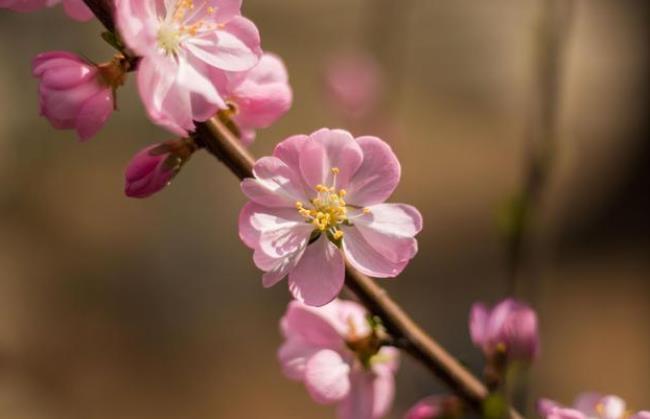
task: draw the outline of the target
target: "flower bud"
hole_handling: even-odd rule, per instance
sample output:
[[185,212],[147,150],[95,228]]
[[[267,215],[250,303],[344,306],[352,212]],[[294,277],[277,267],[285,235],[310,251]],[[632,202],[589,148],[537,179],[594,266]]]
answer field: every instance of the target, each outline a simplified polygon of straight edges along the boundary
[[405,416],[405,419],[426,419],[449,418],[459,418],[462,414],[462,405],[458,398],[451,396],[430,396],[421,400],[409,410]]
[[536,358],[539,352],[539,342],[537,322],[537,317],[535,311],[527,305],[514,299],[506,299],[490,310],[484,305],[480,303],[474,304],[471,311],[469,324],[471,337],[475,345],[481,349],[489,360],[504,356],[506,361],[516,361],[531,362]]
[[[113,89],[117,86],[110,83],[120,84],[121,80],[106,80],[100,67],[86,62],[76,55],[68,52],[56,51],[38,55],[33,62],[33,75],[40,79],[39,89],[41,114],[47,118],[56,129],[75,129],[79,137],[83,141],[87,140],[96,134],[103,126],[114,110]],[[115,67],[108,64],[103,68]]]
[[197,148],[190,139],[181,139],[147,147],[136,154],[128,165],[125,174],[125,195],[134,198],[146,198],[158,192],[168,185],[180,170],[182,166]]

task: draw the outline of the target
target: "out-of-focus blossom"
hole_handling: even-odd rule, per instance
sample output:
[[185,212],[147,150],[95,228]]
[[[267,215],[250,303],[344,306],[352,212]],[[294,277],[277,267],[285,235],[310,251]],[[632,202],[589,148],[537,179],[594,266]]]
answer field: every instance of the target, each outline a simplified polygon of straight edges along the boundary
[[288,378],[303,382],[314,401],[321,404],[337,404],[337,416],[342,419],[375,419],[384,416],[391,407],[394,395],[394,375],[398,367],[399,353],[395,348],[380,345],[367,318],[367,313],[359,304],[348,301],[335,300],[325,306],[318,308],[306,306],[296,301],[291,302],[286,313],[281,321],[281,328],[285,341],[277,353],[285,374]]
[[478,303],[474,304],[471,310],[469,324],[470,332],[473,343],[482,350],[487,358],[492,358],[499,355],[505,355],[508,361],[518,361],[529,362],[535,359],[539,352],[539,342],[537,318],[535,311],[524,303],[513,299],[506,299],[490,310],[484,304]]
[[370,56],[360,53],[347,53],[331,58],[326,67],[325,79],[328,96],[334,108],[349,118],[361,118],[373,111],[377,107],[382,91],[382,74],[378,63]]
[[572,407],[563,406],[549,399],[540,399],[537,404],[538,413],[545,419],[626,419],[624,418],[646,419],[650,418],[650,412],[646,411],[642,411],[632,414],[627,410],[625,401],[619,397],[614,395],[604,395],[593,392],[587,392],[578,396]]
[[63,6],[66,13],[72,18],[79,21],[90,21],[94,16],[90,9],[85,4],[82,0],[0,0],[0,8],[6,8],[18,12],[33,12],[46,7],[51,7],[63,2]]
[[140,95],[151,119],[156,123],[184,137],[194,129],[194,121],[204,121],[213,116],[215,107],[226,109],[226,104],[219,90],[224,79],[224,71],[235,72],[251,70],[258,62],[261,55],[259,32],[253,23],[240,15],[241,0],[209,0],[195,2],[191,0],[116,0],[116,21],[124,42],[136,55],[140,56],[137,78]]
[[132,159],[128,165],[125,174],[125,194],[130,197],[137,198],[146,198],[158,192],[167,186],[180,170],[182,166],[190,157],[197,148],[190,139],[183,139],[150,146],[138,152]]
[[350,133],[340,130],[322,129],[308,136],[302,135],[291,137],[278,144],[272,156],[259,159],[254,166],[254,177],[242,181],[242,190],[251,200],[242,210],[239,221],[239,230],[242,241],[254,250],[254,261],[257,267],[264,271],[263,286],[270,287],[288,275],[290,290],[295,298],[309,305],[321,306],[333,300],[343,287],[345,266],[341,249],[353,267],[367,275],[384,278],[397,276],[415,255],[418,249],[415,235],[422,229],[422,218],[417,209],[409,205],[384,203],[399,183],[401,171],[398,160],[389,146],[377,137],[361,137],[355,140]]
[[290,109],[292,102],[292,90],[289,84],[288,73],[284,64],[278,56],[269,53],[265,53],[258,64],[250,71],[243,73],[233,73],[229,75],[225,90],[223,94],[228,105],[232,118],[240,132],[242,141],[248,145],[255,139],[257,129],[269,127],[281,117]]
[[461,417],[462,413],[462,405],[456,396],[440,396],[436,395],[427,397],[421,400],[410,409],[405,415],[405,419],[427,419],[452,418]]
[[121,75],[113,70],[112,63],[102,68],[86,62],[75,54],[59,51],[42,53],[34,59],[32,67],[34,76],[40,79],[39,89],[41,114],[47,118],[56,129],[75,129],[80,139],[84,141],[92,137],[101,129],[112,113],[114,109],[113,89],[123,82]]

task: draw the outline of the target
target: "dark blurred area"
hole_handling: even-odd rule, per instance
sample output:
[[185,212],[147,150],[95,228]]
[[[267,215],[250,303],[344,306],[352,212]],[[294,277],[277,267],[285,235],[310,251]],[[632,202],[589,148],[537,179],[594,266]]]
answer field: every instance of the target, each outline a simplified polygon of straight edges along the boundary
[[[38,114],[36,84],[30,75],[30,60],[41,51],[66,49],[98,61],[109,60],[113,50],[99,38],[100,25],[70,22],[59,8],[28,15],[0,11],[0,419],[331,418],[334,410],[313,404],[302,385],[284,379],[274,354],[281,340],[277,325],[289,299],[285,282],[265,291],[248,249],[238,241],[236,217],[245,200],[233,175],[206,153],[197,154],[170,188],[148,200],[128,200],[123,194],[123,169],[133,153],[150,143],[172,138],[147,121],[131,80],[119,93],[119,110],[96,139],[80,145],[71,132],[53,130]],[[533,79],[537,71],[532,51],[543,1],[340,0],[325,2],[245,0],[244,11],[261,29],[264,49],[280,54],[288,65],[296,100],[290,113],[272,128],[260,132],[252,150],[258,156],[269,152],[280,139],[324,127],[348,127],[357,135],[378,133],[393,146],[403,165],[402,182],[392,200],[416,205],[424,215],[425,228],[420,237],[420,254],[397,280],[380,281],[435,338],[479,374],[483,360],[470,343],[466,325],[469,308],[475,300],[493,302],[505,296],[508,288],[505,248],[497,220],[500,207],[522,185]],[[650,144],[648,140],[648,35],[650,4],[646,1],[579,0],[574,5],[557,105],[557,135],[552,166],[528,235],[526,259],[519,276],[519,293],[539,310],[542,329],[542,358],[530,371],[529,409],[541,395],[569,403],[579,391],[590,390],[619,394],[633,409],[650,408],[650,201]],[[385,88],[379,118],[354,127],[327,103],[322,76],[329,56],[357,49],[375,57],[383,68]],[[405,358],[398,376],[397,396],[391,417],[400,417],[414,401],[444,388],[414,362]]]

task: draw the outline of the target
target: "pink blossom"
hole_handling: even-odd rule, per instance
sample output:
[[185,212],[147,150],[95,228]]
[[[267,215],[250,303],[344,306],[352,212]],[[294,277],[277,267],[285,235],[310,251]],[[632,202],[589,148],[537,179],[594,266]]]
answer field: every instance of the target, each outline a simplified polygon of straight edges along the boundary
[[539,352],[539,341],[537,323],[537,317],[535,311],[527,305],[514,299],[506,299],[490,310],[484,304],[478,303],[473,305],[470,315],[469,327],[472,340],[476,346],[481,348],[486,356],[490,358],[501,353],[505,354],[508,360],[513,360],[529,362],[535,359]]
[[128,165],[125,174],[125,194],[130,197],[137,198],[143,198],[148,197],[158,192],[167,186],[178,172],[181,167],[195,150],[192,146],[191,140],[179,140],[150,146],[138,152],[132,159]]
[[137,77],[139,91],[149,115],[154,122],[184,137],[194,129],[194,121],[204,121],[213,116],[215,107],[225,110],[226,104],[219,90],[224,71],[236,72],[249,70],[256,65],[261,55],[259,34],[254,24],[240,15],[241,0],[201,0],[196,3],[192,0],[116,0],[116,24],[125,42],[134,53],[141,57]]
[[367,319],[367,312],[357,303],[337,299],[322,307],[317,308],[304,305],[297,301],[291,302],[281,322],[281,328],[285,341],[277,353],[285,375],[291,379],[303,382],[313,400],[321,404],[337,404],[337,416],[342,419],[373,419],[383,417],[390,408],[394,395],[394,374],[397,370],[399,353],[395,348],[377,345],[373,331]]
[[614,395],[604,395],[593,392],[586,392],[578,396],[572,407],[566,407],[548,399],[540,399],[537,404],[538,413],[545,419],[623,419],[628,417],[636,419],[646,419],[650,418],[650,412],[646,411],[640,411],[630,416],[627,410],[625,401],[619,397]]
[[6,8],[18,12],[33,12],[46,7],[51,7],[62,2],[65,12],[72,18],[79,21],[90,21],[94,16],[90,9],[85,4],[82,0],[0,0],[0,8]]
[[346,53],[335,57],[330,60],[326,68],[325,79],[328,95],[333,106],[347,117],[360,118],[365,116],[377,107],[381,95],[382,85],[382,74],[378,63],[371,57],[362,53]]
[[445,396],[433,395],[425,398],[421,400],[408,411],[404,418],[407,419],[426,419],[449,418],[462,417],[462,403],[454,396]]
[[113,112],[114,106],[112,88],[102,75],[97,66],[86,62],[75,54],[59,51],[42,53],[34,59],[32,67],[34,76],[40,79],[39,89],[41,114],[47,118],[56,129],[75,129],[80,139],[84,141],[95,135],[102,127]]
[[228,80],[224,94],[226,101],[233,111],[233,119],[240,131],[242,140],[248,145],[254,140],[256,129],[267,128],[285,114],[292,105],[292,90],[288,81],[288,75],[285,65],[279,57],[273,54],[265,53],[256,67],[246,73],[232,73],[228,76]]
[[401,171],[399,162],[389,146],[377,137],[361,137],[355,140],[347,131],[322,129],[310,135],[298,135],[282,141],[275,149],[272,156],[259,159],[254,166],[254,177],[242,181],[242,190],[251,200],[241,211],[239,223],[240,239],[254,251],[254,261],[257,267],[264,271],[263,286],[270,287],[288,275],[289,288],[296,299],[313,306],[321,306],[333,300],[343,287],[345,266],[342,250],[351,265],[364,274],[384,278],[397,276],[415,255],[418,248],[414,236],[422,229],[422,219],[418,210],[409,205],[384,203],[398,185]]

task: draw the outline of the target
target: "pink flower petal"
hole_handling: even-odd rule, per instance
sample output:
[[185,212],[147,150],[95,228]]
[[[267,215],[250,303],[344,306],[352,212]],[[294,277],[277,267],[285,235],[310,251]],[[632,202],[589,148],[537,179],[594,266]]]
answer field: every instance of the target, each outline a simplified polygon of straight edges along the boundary
[[263,157],[256,162],[253,171],[255,178],[249,178],[242,181],[241,186],[243,192],[253,201],[265,206],[274,207],[291,207],[297,215],[298,213],[295,208],[296,202],[307,202],[308,198],[303,188],[298,174],[281,160],[275,157]]
[[337,309],[341,306],[335,304],[339,301],[335,300],[326,306],[315,308],[304,304],[294,300],[289,305],[286,313],[282,320],[281,327],[283,333],[286,338],[295,339],[299,339],[311,345],[322,348],[326,348],[338,351],[344,348],[345,344],[340,331],[334,323],[334,316],[338,315]]
[[289,288],[295,298],[300,301],[312,306],[322,306],[333,300],[340,292],[344,284],[345,269],[342,255],[338,248],[331,243],[325,236],[321,235],[314,243],[310,244],[296,267],[289,275]]
[[[286,277],[296,266],[302,257],[307,246],[307,241],[306,239],[300,243],[300,246],[291,254],[276,260],[275,264],[263,274],[262,283],[265,288],[270,288]],[[254,253],[259,256],[261,250],[259,250]]]
[[347,398],[340,403],[337,410],[338,419],[378,419],[386,414],[392,404],[394,396],[394,380],[392,375],[381,376],[361,370],[353,372],[350,377],[351,383],[351,390]]
[[63,0],[63,6],[66,13],[70,17],[75,20],[84,22],[92,20],[94,17],[94,15],[90,9],[86,5],[82,0]]
[[278,144],[273,151],[273,156],[278,158],[298,173],[300,169],[300,153],[304,144],[309,140],[309,137],[305,135],[297,135],[288,138]]
[[240,213],[238,222],[239,228],[239,236],[242,241],[247,246],[252,249],[256,248],[260,238],[261,231],[253,226],[252,221],[256,212],[260,212],[260,206],[252,202],[248,202],[242,209]]
[[[351,178],[361,165],[363,158],[363,154],[359,145],[347,131],[323,129],[312,134],[309,140],[302,147],[300,158],[300,167],[303,177],[308,185],[313,189],[318,185],[332,186],[338,189],[346,189]],[[341,171],[336,177],[336,184],[333,184],[332,168],[337,168]]]
[[362,165],[351,180],[348,189],[347,201],[351,204],[363,207],[381,203],[388,199],[399,183],[401,175],[401,166],[390,146],[379,138],[366,136],[358,138],[357,142],[362,150],[364,156]]
[[309,359],[305,366],[304,381],[307,389],[312,397],[317,403],[328,404],[339,401],[346,397],[350,391],[350,381],[349,376],[350,366],[346,363],[338,352],[329,349],[325,349],[318,352]]
[[343,247],[347,259],[354,268],[367,275],[379,278],[386,278],[398,276],[410,261],[407,260],[397,262],[393,262],[378,252],[363,236],[356,227],[343,227],[344,234]]
[[288,83],[288,76],[286,68],[280,58],[272,54],[265,53],[253,69],[242,75],[242,79],[237,81],[232,91],[232,97],[238,109],[235,119],[240,128],[266,128],[281,117],[290,108],[292,101],[292,90]]
[[469,328],[472,341],[476,346],[483,347],[486,340],[487,324],[489,316],[488,308],[483,303],[475,303],[472,307],[470,313]]
[[99,92],[84,103],[79,112],[76,122],[76,130],[81,140],[86,141],[95,135],[104,125],[112,113],[114,108],[112,91],[106,89]]
[[304,377],[305,367],[308,360],[317,352],[322,349],[305,342],[300,339],[287,339],[282,345],[278,351],[277,355],[284,373],[289,379],[302,381]]
[[396,263],[412,259],[417,252],[418,248],[417,242],[413,237],[422,230],[422,217],[418,210],[412,206],[401,204],[381,204],[370,207],[370,213],[354,218],[354,224],[365,239],[376,251],[391,261]]
[[222,108],[226,107],[225,102],[211,81],[208,77],[209,71],[209,67],[202,63],[188,58],[189,59],[179,60],[177,79],[178,86],[195,95],[202,97],[206,102],[214,104]]
[[242,0],[208,0],[206,6],[210,6],[214,8],[215,12],[211,16],[213,21],[217,23],[224,23],[229,21],[240,14],[242,4]]
[[194,127],[191,112],[191,104],[188,92],[181,92],[173,88],[174,79],[176,72],[170,68],[165,71],[159,71],[161,66],[167,66],[171,64],[165,60],[152,60],[145,57],[140,60],[137,75],[139,92],[149,116],[153,122],[166,128],[177,135],[186,136]]
[[257,64],[261,53],[255,48],[259,43],[259,34],[254,24],[247,19],[240,16],[234,18],[221,30],[202,38],[190,39],[184,46],[196,57],[210,66],[227,71],[244,71],[249,70]]

